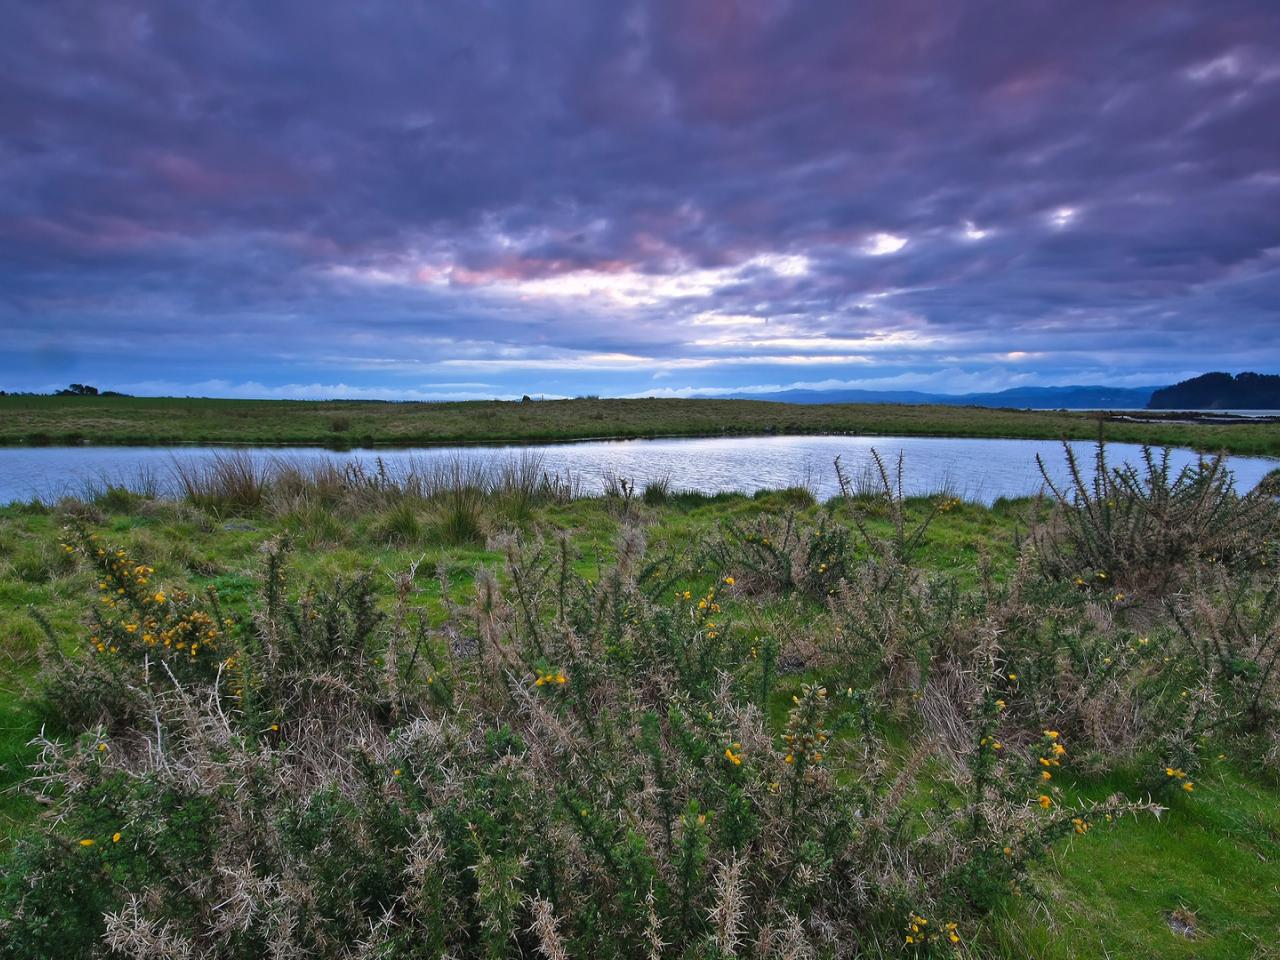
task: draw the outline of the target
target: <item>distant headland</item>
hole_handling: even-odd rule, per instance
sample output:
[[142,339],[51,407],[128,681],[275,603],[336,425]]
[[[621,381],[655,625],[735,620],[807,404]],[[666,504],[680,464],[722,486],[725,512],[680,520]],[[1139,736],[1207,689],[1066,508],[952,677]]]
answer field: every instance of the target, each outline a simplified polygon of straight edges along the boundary
[[1151,410],[1280,410],[1280,376],[1245,372],[1234,376],[1228,373],[1212,372],[1154,391],[1147,405]]

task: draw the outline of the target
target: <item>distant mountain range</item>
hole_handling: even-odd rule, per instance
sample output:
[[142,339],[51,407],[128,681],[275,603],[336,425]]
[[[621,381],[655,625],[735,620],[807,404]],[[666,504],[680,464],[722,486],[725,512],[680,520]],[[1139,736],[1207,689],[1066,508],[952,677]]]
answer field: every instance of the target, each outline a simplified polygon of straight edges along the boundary
[[1280,410],[1280,376],[1247,372],[1236,375],[1214,372],[1189,379],[1175,385],[1125,388],[1094,385],[1074,385],[1054,387],[1019,387],[997,392],[958,394],[941,394],[904,390],[793,390],[762,394],[730,393],[725,397],[803,404],[854,403],[928,404],[1031,409],[1184,410]]
[[1156,392],[1168,388],[1150,387],[1121,388],[1089,385],[1054,387],[1019,387],[997,392],[961,394],[937,394],[914,391],[839,390],[821,391],[795,390],[763,394],[732,393],[725,396],[736,399],[751,399],[803,404],[852,403],[932,404],[947,405],[1042,409],[1145,409]]

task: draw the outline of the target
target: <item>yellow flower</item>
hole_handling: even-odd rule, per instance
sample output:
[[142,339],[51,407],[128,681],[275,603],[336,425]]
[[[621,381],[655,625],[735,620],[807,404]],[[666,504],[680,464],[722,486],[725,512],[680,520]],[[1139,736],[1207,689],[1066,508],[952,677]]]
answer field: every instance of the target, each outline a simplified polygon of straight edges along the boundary
[[740,766],[742,762],[742,759],[740,755],[734,753],[732,748],[730,747],[725,749],[724,754],[725,758],[735,766]]
[[1056,740],[1060,735],[1058,731],[1054,730],[1044,730],[1044,736],[1052,740]]
[[1003,849],[1003,854],[1006,856],[1012,856],[1012,848],[1006,845]]
[[95,841],[91,838],[87,838],[79,841],[79,845],[83,847],[89,847],[94,845]]
[[1038,797],[1038,803],[1043,809],[1047,810],[1052,806],[1053,802],[1051,798],[1048,795],[1042,794]]
[[1048,770],[1044,770],[1041,774],[1042,780],[1047,782],[1052,779],[1052,774]]
[[794,764],[794,755],[789,753],[784,759],[784,762],[788,764]]
[[724,583],[727,585],[733,586],[736,582],[734,577],[730,576],[726,576],[724,579]]
[[115,832],[112,837],[112,843],[118,843],[121,838],[121,832]]
[[1008,679],[1011,681],[1016,681],[1019,676],[1015,673],[1008,674]]
[[1002,699],[998,699],[994,702],[998,710],[1004,710],[1007,706],[1006,702]]
[[1194,783],[1191,781],[1187,781],[1182,784],[1182,789],[1187,792],[1192,792],[1194,788]]
[[154,598],[155,602],[162,604],[166,602],[166,595],[161,591],[155,592]]
[[395,768],[393,771],[393,776],[399,777],[402,772],[401,768]]

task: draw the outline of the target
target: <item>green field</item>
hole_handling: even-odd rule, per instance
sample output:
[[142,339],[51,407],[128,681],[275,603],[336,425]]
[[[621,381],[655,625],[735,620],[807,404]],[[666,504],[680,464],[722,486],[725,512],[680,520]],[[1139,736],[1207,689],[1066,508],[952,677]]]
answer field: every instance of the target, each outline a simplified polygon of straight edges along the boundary
[[[1078,559],[1087,584],[1034,562],[1031,533],[1064,521],[1042,503],[999,501],[995,506],[871,497],[821,506],[800,490],[706,497],[663,489],[580,500],[514,488],[445,492],[428,499],[320,486],[269,490],[250,507],[207,495],[200,507],[107,491],[94,503],[0,508],[0,642],[3,653],[0,808],[7,865],[0,921],[0,956],[87,956],[83,929],[130,891],[153,890],[153,909],[177,930],[204,931],[217,956],[257,956],[265,940],[214,933],[225,891],[200,879],[243,862],[294,862],[293,883],[329,898],[295,922],[318,956],[335,930],[369,931],[402,881],[402,862],[380,873],[369,862],[409,855],[378,831],[406,808],[434,821],[451,856],[445,876],[481,877],[477,889],[439,893],[459,911],[456,929],[441,930],[400,900],[395,923],[473,956],[516,956],[527,950],[534,891],[554,901],[567,956],[631,955],[601,947],[601,922],[626,931],[632,895],[642,921],[645,893],[622,886],[593,908],[592,891],[662,855],[661,817],[634,797],[681,795],[667,822],[691,847],[644,883],[658,887],[670,956],[715,956],[718,870],[733,856],[767,858],[746,893],[752,909],[737,922],[749,940],[773,908],[760,890],[775,880],[789,912],[840,919],[865,955],[1017,958],[1280,957],[1280,783],[1265,741],[1220,719],[1198,727],[1168,686],[1191,681],[1198,668],[1165,615],[1164,602],[1189,590],[1217,598],[1199,572],[1158,587],[1135,552],[1108,575]],[[140,668],[95,652],[89,635],[121,630],[113,612],[91,629],[91,611],[117,591],[94,551],[155,567],[146,587],[194,610],[213,587],[239,658],[266,657],[243,681],[257,698],[224,700],[245,742],[193,744],[216,778],[159,792],[138,745],[174,704],[167,679],[147,695],[160,714],[132,716],[133,694],[109,693],[117,679],[140,684]],[[319,642],[296,668],[330,689],[367,682],[383,693],[392,646],[401,644],[393,698],[375,705],[352,693],[337,731],[367,710],[390,730],[421,713],[442,722],[457,709],[488,717],[490,739],[562,728],[580,747],[542,743],[507,784],[502,764],[467,774],[420,809],[417,790],[437,790],[431,771],[442,758],[368,744],[372,794],[329,795],[317,784],[250,801],[218,780],[258,756],[267,772],[302,763],[320,716],[314,701],[274,708],[265,640],[272,615]],[[838,812],[880,777],[887,827],[866,855],[907,843],[918,861],[903,888],[876,888],[853,920],[830,899],[856,862],[818,864],[844,829]],[[977,638],[999,636],[999,672],[953,742],[939,723],[928,666],[969,664]],[[681,773],[681,750],[698,752],[701,733],[665,731],[652,767],[631,699],[692,705],[744,730]],[[830,757],[813,761],[813,783],[782,763],[808,683],[832,689]],[[970,765],[987,756],[1001,771],[981,809],[1003,833],[946,828],[968,852],[953,864],[926,840],[946,810],[964,811]],[[42,804],[18,789],[37,754],[30,741],[46,723],[49,734],[86,751]],[[385,621],[365,662],[350,641],[354,612],[324,595],[362,570]],[[1142,802],[1154,788],[1165,811],[1102,821],[1101,807],[1078,836],[1062,812],[1119,793]],[[1127,696],[1148,705],[1168,693],[1166,727],[1192,724],[1186,738],[1128,729],[1108,709]],[[1266,588],[1278,553],[1256,514],[1248,518],[1257,547],[1229,561],[1239,583]],[[956,921],[958,943],[906,944],[914,911]],[[1026,784],[1051,744],[1039,731],[1052,722],[1069,750],[1050,787]],[[544,762],[575,799],[563,815],[528,799]],[[284,537],[291,543],[280,613],[268,614],[269,552]],[[68,664],[39,673],[43,632],[31,613],[46,619]],[[804,815],[771,812],[792,785],[821,793]],[[521,895],[506,902],[476,871],[511,869]],[[1165,790],[1164,764],[1185,764],[1195,791]],[[476,660],[457,659],[440,645],[477,630]],[[543,865],[534,847],[502,850],[532,829],[556,855]],[[786,887],[785,877],[808,857],[814,886]],[[671,632],[684,667],[668,667],[658,639]],[[421,955],[389,933],[384,957]],[[500,679],[484,680],[482,663],[499,649]],[[1095,682],[1097,698],[1066,705],[1077,689]],[[1169,546],[1144,528],[1142,550],[1157,542],[1165,565]],[[1018,867],[1001,862],[1000,843],[1017,846]],[[455,837],[443,807],[466,810]],[[175,682],[203,683],[177,659]],[[254,845],[279,829],[287,849]],[[673,689],[644,686],[668,668]],[[94,777],[95,763],[119,764],[117,775]],[[1042,788],[1054,797],[1050,813],[1033,802]],[[1008,749],[998,758],[985,744],[997,735]],[[1215,517],[1230,540],[1235,513]],[[1103,680],[1114,658],[1126,680]],[[32,924],[42,908],[65,919]],[[630,839],[606,840],[631,822]],[[545,704],[527,716],[524,696]],[[994,866],[978,848],[995,844]]]
[[[742,400],[678,399],[603,400],[585,399],[529,402],[383,403],[360,401],[316,401],[0,396],[0,444],[34,443],[53,444],[245,443],[347,445],[549,441],[600,438],[834,433],[1096,440],[1099,432],[1099,415],[1087,412],[1024,411],[970,407],[863,404],[803,405]],[[1188,447],[1241,454],[1280,455],[1280,426],[1105,422],[1105,434],[1109,440]]]

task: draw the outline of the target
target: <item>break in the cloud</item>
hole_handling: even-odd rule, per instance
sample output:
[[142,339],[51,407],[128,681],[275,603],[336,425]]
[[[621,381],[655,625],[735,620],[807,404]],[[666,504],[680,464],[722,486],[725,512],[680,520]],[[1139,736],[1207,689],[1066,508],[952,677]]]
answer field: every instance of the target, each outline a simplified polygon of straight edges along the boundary
[[459,0],[346,4],[57,0],[7,6],[0,67],[0,387],[37,390],[75,379],[137,392],[440,399],[529,394],[693,395],[827,384],[959,391],[1060,382],[1161,383],[1210,368],[1276,370],[1280,353],[1280,12],[1272,0],[1090,0],[1078,3],[906,0],[883,4],[774,0],[508,4]]

